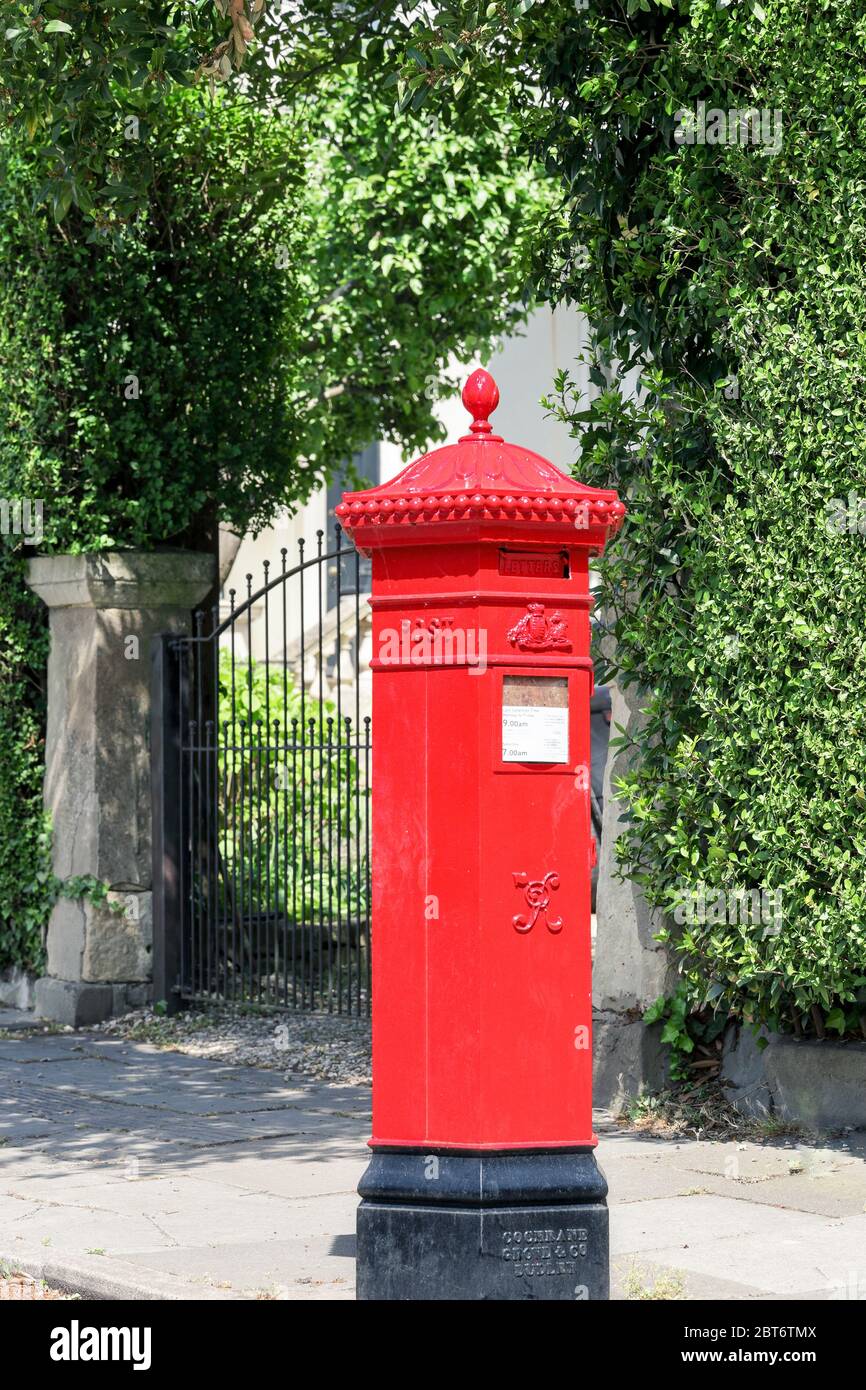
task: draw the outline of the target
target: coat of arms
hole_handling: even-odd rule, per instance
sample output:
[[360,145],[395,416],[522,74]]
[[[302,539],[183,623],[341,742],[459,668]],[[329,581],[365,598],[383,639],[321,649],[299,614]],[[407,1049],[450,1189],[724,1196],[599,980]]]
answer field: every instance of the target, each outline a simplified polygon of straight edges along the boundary
[[508,640],[523,651],[571,650],[571,644],[567,631],[565,620],[559,612],[553,612],[549,617],[545,615],[544,605],[539,602],[529,602],[526,614],[516,622],[507,634]]

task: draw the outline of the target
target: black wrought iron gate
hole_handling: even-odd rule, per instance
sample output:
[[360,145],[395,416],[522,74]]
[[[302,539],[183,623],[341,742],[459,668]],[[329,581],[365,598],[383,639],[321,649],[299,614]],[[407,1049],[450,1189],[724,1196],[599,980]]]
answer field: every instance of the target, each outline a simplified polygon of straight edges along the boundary
[[370,994],[370,634],[365,564],[338,531],[329,550],[320,531],[313,555],[298,541],[298,562],[290,567],[285,549],[277,569],[265,561],[263,581],[254,591],[251,574],[242,601],[231,590],[227,612],[196,613],[192,636],[163,636],[155,641],[153,657],[152,759],[154,917],[154,996],[171,1010],[191,1001],[228,1001],[257,1006],[367,1013]]

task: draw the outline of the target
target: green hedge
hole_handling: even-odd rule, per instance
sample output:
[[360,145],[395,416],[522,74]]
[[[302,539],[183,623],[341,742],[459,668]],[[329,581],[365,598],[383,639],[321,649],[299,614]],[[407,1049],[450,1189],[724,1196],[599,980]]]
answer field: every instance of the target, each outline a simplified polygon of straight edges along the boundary
[[[242,105],[207,108],[199,95],[177,91],[163,113],[164,127],[142,138],[142,158],[155,157],[151,207],[114,240],[91,232],[73,211],[58,229],[47,208],[33,209],[33,162],[7,134],[0,153],[0,472],[2,494],[45,499],[44,549],[77,551],[181,541],[219,488],[225,514],[240,526],[262,524],[285,493],[304,494],[322,474],[298,467],[298,426],[289,400],[297,372],[293,354],[300,332],[295,261],[301,230],[292,216],[303,169],[283,130]],[[277,267],[272,256],[253,267],[251,249],[271,242],[287,244],[291,264]],[[254,160],[261,175],[251,191],[246,160]]]
[[[564,7],[546,9],[534,32],[534,57],[550,104],[538,144],[570,192],[571,232],[547,268],[551,294],[565,265],[566,288],[593,318],[597,402],[590,406],[563,377],[557,407],[582,438],[580,477],[618,486],[630,505],[628,526],[603,563],[603,599],[616,640],[618,679],[637,686],[649,716],[622,788],[630,826],[620,842],[624,867],[668,915],[667,934],[691,1001],[777,1028],[859,1035],[866,979],[866,562],[866,444],[866,161],[862,7],[852,1],[719,6],[713,0],[594,4],[566,21]],[[724,111],[763,108],[782,117],[778,146],[677,143],[678,113],[699,103]],[[778,892],[782,912],[772,920],[742,921],[730,903],[752,891]],[[696,922],[675,920],[676,907],[698,892],[727,908]],[[636,371],[644,389],[639,403],[627,399]]]

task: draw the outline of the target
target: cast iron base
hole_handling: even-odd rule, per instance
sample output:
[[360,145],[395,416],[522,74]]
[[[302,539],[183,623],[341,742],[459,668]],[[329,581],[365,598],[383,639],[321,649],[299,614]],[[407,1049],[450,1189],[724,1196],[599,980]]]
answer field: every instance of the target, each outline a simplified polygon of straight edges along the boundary
[[358,1188],[362,1198],[357,1217],[357,1299],[365,1301],[389,1300],[596,1301],[609,1298],[609,1259],[607,1186],[592,1149],[463,1154],[450,1151],[376,1150]]

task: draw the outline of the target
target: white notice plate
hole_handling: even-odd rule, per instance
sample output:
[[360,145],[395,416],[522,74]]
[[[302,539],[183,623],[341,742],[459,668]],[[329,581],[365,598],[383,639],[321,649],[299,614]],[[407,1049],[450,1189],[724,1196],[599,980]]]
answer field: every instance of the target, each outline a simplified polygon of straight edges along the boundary
[[569,759],[568,740],[568,709],[561,707],[527,706],[506,706],[502,710],[502,761],[510,762],[567,763]]

